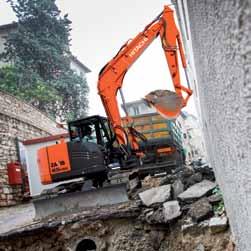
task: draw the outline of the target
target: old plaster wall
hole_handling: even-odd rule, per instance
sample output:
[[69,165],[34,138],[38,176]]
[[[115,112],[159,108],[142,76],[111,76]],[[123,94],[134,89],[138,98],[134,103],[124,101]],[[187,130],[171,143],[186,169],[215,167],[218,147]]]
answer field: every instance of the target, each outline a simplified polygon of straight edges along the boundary
[[17,141],[20,141],[54,134],[61,133],[61,129],[56,128],[56,124],[44,114],[35,108],[6,93],[0,92],[0,206],[14,205],[15,204],[22,199],[21,187],[19,185],[11,186],[10,187],[7,172],[7,163],[18,160],[17,147]]
[[215,168],[217,179],[224,193],[224,200],[234,235],[238,245],[238,250],[245,251],[249,251],[251,246],[251,174],[250,170],[251,164],[251,73],[251,0],[205,0],[201,1],[195,0],[187,0],[188,11],[189,15],[196,70],[198,81],[198,88],[202,115],[202,119],[206,141],[207,148],[212,166]]

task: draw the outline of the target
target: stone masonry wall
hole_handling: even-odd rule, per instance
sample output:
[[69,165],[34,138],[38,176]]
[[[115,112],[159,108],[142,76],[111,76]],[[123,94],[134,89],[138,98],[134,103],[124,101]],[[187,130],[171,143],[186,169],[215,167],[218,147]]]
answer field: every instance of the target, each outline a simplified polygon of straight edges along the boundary
[[251,174],[250,170],[251,164],[251,73],[251,0],[205,0],[201,1],[195,0],[187,0],[195,62],[198,79],[198,87],[201,104],[202,117],[207,147],[211,164],[215,168],[217,180],[223,191],[226,208],[237,244],[238,250],[243,251],[249,251],[251,246]]
[[22,190],[20,185],[10,186],[9,183],[7,169],[7,163],[18,160],[17,145],[17,140],[21,141],[55,134],[62,133],[61,129],[56,128],[56,123],[48,118],[48,117],[35,108],[19,100],[12,96],[2,92],[0,92],[0,206],[4,206],[13,205],[19,202],[22,198]]

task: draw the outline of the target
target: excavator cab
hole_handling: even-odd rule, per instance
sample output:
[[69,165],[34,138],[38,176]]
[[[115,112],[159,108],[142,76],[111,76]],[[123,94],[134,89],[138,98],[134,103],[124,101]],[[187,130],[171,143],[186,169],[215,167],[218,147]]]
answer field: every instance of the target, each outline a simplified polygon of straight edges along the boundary
[[115,136],[113,132],[107,119],[107,118],[96,115],[96,116],[87,117],[85,118],[69,122],[68,125],[70,140],[70,141],[75,142],[80,142],[82,143],[91,142],[104,147],[111,146],[115,139]]
[[40,171],[41,182],[44,184],[50,184],[56,182],[82,177],[89,179],[96,179],[102,182],[106,179],[107,168],[107,164],[109,164],[110,154],[115,137],[106,118],[98,116],[85,117],[87,118],[72,121],[68,123],[70,141],[66,142],[62,140],[56,144],[39,149],[38,154],[38,164]]

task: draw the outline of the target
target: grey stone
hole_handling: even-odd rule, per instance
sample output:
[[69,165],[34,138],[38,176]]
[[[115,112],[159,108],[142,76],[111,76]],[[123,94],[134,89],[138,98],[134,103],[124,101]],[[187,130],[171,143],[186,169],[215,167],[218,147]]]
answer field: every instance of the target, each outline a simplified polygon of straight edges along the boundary
[[142,186],[141,182],[139,178],[140,177],[135,177],[135,178],[128,181],[128,186],[130,191],[133,192],[136,190],[138,189],[136,188],[141,188]]
[[192,204],[191,204],[190,208],[188,212],[188,216],[190,216],[194,221],[198,222],[204,220],[208,218],[213,215],[213,210],[212,206],[208,201],[206,198],[203,198],[197,201]]
[[179,179],[175,181],[172,185],[172,190],[173,198],[176,199],[177,199],[179,194],[181,194],[184,190],[184,186],[181,180]]
[[170,175],[164,176],[166,177],[161,178],[160,185],[162,185],[160,186],[165,185],[173,183],[174,179],[174,176],[169,174]]
[[79,222],[74,223],[71,227],[71,230],[76,231],[77,230],[78,231],[80,229],[81,225]]
[[185,180],[186,187],[192,186],[193,185],[197,183],[202,181],[203,178],[201,173],[195,173],[193,174],[188,178]]
[[184,233],[188,232],[188,230],[189,232],[191,228],[192,230],[197,224],[193,222],[193,221],[190,217],[188,218],[183,219],[181,227],[181,231]]
[[200,242],[194,250],[195,251],[205,251],[205,248],[203,244],[201,243]]
[[174,200],[176,201],[169,201],[164,203],[163,206],[163,212],[165,221],[167,222],[176,218],[180,216],[181,214],[180,206],[179,205],[178,201]]
[[170,199],[171,195],[171,185],[166,185],[162,186],[149,189],[141,193],[139,193],[139,196],[142,202],[145,206],[150,206],[157,203],[162,203]]
[[198,199],[205,195],[209,192],[214,188],[215,188],[216,184],[212,182],[207,180],[203,180],[202,182],[195,184],[186,190],[178,196],[178,198],[184,201],[195,200],[193,199]]
[[222,200],[222,196],[219,194],[214,194],[208,197],[208,201],[212,204],[214,204],[220,202]]
[[164,214],[163,216],[163,211],[162,207],[161,207],[156,210],[157,211],[152,211],[146,214],[145,219],[147,223],[152,224],[161,224],[165,223]]
[[191,217],[184,219],[181,226],[181,231],[182,229],[183,234],[189,233],[190,234],[197,234],[198,232],[202,232],[206,229],[208,228],[209,224],[209,220],[206,220],[199,223],[194,222]]
[[213,233],[218,233],[226,230],[228,226],[228,220],[226,216],[222,217],[214,217],[210,219],[209,224],[210,232]]

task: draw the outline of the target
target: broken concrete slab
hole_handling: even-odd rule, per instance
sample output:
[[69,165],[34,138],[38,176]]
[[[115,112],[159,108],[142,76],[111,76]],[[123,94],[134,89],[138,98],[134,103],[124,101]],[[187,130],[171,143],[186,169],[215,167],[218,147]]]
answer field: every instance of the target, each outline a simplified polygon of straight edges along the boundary
[[164,203],[163,206],[163,211],[165,222],[171,221],[172,220],[180,216],[181,214],[180,205],[179,207],[179,203],[176,199],[175,201],[169,201]]
[[188,212],[188,216],[190,216],[195,222],[199,222],[203,220],[207,219],[213,215],[213,210],[212,206],[206,198],[203,198],[197,201],[192,204],[191,204],[190,208]]
[[228,226],[228,220],[226,216],[222,216],[224,217],[214,217],[210,219],[209,224],[210,232],[214,234],[217,233],[221,232],[226,230]]
[[173,198],[176,200],[177,199],[179,194],[181,194],[184,190],[184,185],[180,179],[176,180],[172,185],[172,192]]
[[202,197],[214,189],[216,185],[215,183],[208,180],[204,180],[198,183],[197,183],[190,187],[177,197],[183,201],[190,201],[201,198]]
[[162,203],[165,202],[170,199],[171,195],[171,185],[163,185],[165,186],[156,187],[149,189],[141,193],[139,193],[139,196],[143,204],[148,207],[158,203]]

